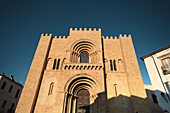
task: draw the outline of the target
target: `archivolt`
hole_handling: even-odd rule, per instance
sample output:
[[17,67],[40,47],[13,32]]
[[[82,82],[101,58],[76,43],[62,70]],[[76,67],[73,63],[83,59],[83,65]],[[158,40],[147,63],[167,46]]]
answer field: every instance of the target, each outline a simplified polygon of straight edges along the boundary
[[97,88],[100,88],[99,84],[95,78],[89,77],[87,76],[89,75],[85,76],[80,75],[78,76],[77,74],[77,76],[68,81],[66,85],[65,84],[65,88],[64,90],[70,94],[72,94],[76,96],[79,90],[83,89],[87,89],[90,93],[90,95],[92,95],[96,94],[99,89]]
[[87,39],[81,39],[83,40],[79,40],[73,43],[71,46],[70,50],[72,50],[72,53],[69,55],[71,55],[70,57],[70,61],[75,63],[79,63],[79,60],[78,59],[80,58],[80,54],[85,51],[89,53],[90,57],[90,62],[88,63],[95,63],[97,62],[96,59],[97,54],[93,54],[96,53],[96,48],[94,44],[91,40]]
[[96,47],[95,46],[92,42],[91,40],[83,39],[81,40],[79,40],[75,42],[72,44],[70,49],[79,54],[80,54],[83,49],[89,50],[87,51],[91,53],[95,51],[96,51]]

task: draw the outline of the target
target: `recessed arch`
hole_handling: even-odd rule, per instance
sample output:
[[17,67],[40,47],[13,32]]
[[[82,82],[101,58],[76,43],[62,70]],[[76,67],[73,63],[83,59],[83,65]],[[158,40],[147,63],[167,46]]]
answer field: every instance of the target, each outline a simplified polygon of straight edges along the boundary
[[82,52],[88,52],[89,55],[88,60],[88,61],[90,61],[85,63],[90,63],[95,62],[93,57],[96,57],[97,53],[95,56],[90,54],[94,54],[92,53],[96,52],[96,46],[95,46],[93,41],[88,39],[83,39],[76,41],[71,45],[70,50],[73,52],[69,54],[71,55],[70,57],[70,61],[76,63],[82,63],[80,62],[81,58],[80,56]]
[[64,91],[67,92],[67,90],[69,86],[69,85],[73,83],[73,81],[76,81],[77,79],[84,78],[82,77],[88,78],[93,81],[94,81],[97,87],[96,91],[97,90],[100,91],[101,89],[101,85],[97,79],[93,76],[89,74],[85,73],[80,73],[82,74],[77,74],[71,77],[66,83],[64,87]]
[[92,40],[84,38],[85,39],[81,39],[76,41],[70,46],[70,50],[74,50],[75,47],[79,44],[81,43],[79,42],[87,42],[95,48],[96,48],[96,44],[95,46],[94,43]]
[[[97,93],[101,91],[98,90],[98,88],[102,88],[99,85],[98,81],[93,77],[91,75],[83,74],[78,74],[74,76],[67,81],[65,86],[64,89],[66,93],[65,92],[65,97],[66,99],[65,104],[64,111],[66,111],[66,113],[72,112],[75,113],[82,110],[82,106],[88,108],[85,110],[89,111],[90,109],[90,108],[86,106],[89,106],[93,101],[94,103],[94,99],[97,98]],[[80,95],[80,93],[78,93],[82,91],[87,93],[83,95]],[[83,102],[81,107],[80,103]],[[92,97],[94,98],[91,98]],[[86,100],[83,100],[84,99]],[[85,102],[86,101],[88,102]],[[89,104],[86,104],[87,103]]]

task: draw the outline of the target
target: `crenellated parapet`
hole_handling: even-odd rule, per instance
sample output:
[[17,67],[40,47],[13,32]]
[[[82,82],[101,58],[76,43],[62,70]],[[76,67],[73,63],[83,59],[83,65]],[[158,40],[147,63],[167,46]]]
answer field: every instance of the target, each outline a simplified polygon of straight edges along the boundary
[[41,34],[41,37],[45,37],[49,36],[52,37],[52,34]]
[[127,38],[131,38],[131,37],[130,33],[129,35],[123,34],[125,35],[120,34],[119,37],[115,36],[114,37],[112,36],[102,36],[103,39],[114,39]]
[[[55,39],[67,39],[69,37],[67,36],[54,36]],[[52,37],[52,34],[41,34],[41,37]]]
[[119,37],[120,38],[131,38],[131,37],[130,33],[129,35],[123,34],[125,35],[120,34]]
[[101,31],[101,28],[70,28],[70,31]]
[[69,37],[67,36],[56,36],[53,38],[58,39],[67,39]]
[[116,35],[115,37],[111,36],[110,36],[102,36],[103,39],[117,39]]

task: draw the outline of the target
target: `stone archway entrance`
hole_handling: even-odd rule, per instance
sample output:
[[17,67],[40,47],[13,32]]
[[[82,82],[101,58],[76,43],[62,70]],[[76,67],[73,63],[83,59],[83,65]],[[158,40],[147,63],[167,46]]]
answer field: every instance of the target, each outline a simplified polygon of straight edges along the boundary
[[[65,94],[64,111],[63,113],[92,113],[91,111],[95,111],[91,109],[93,109],[93,108],[91,104],[92,103],[95,101],[93,100],[97,97],[92,97],[92,95],[97,95],[96,88],[97,90],[97,86],[95,82],[91,78],[85,77],[79,77],[71,81],[67,87],[67,92]],[[92,112],[94,113],[96,112]]]
[[77,96],[78,96],[77,103],[76,107],[77,105],[76,113],[90,113],[90,100],[89,95],[90,97],[89,91],[85,89],[83,89],[79,91]]

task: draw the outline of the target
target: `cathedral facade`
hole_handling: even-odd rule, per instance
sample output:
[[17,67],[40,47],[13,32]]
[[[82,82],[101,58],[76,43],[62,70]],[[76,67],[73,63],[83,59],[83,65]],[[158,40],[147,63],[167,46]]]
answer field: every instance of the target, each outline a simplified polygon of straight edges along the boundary
[[99,29],[83,28],[75,29],[70,28],[69,36],[65,36],[53,37],[52,34],[42,34],[33,60],[18,104],[16,111],[16,113],[150,113],[150,108],[148,107],[148,103],[146,99],[146,95],[141,75],[131,37],[131,35],[119,35],[119,37],[106,36],[102,36],[100,27]]

